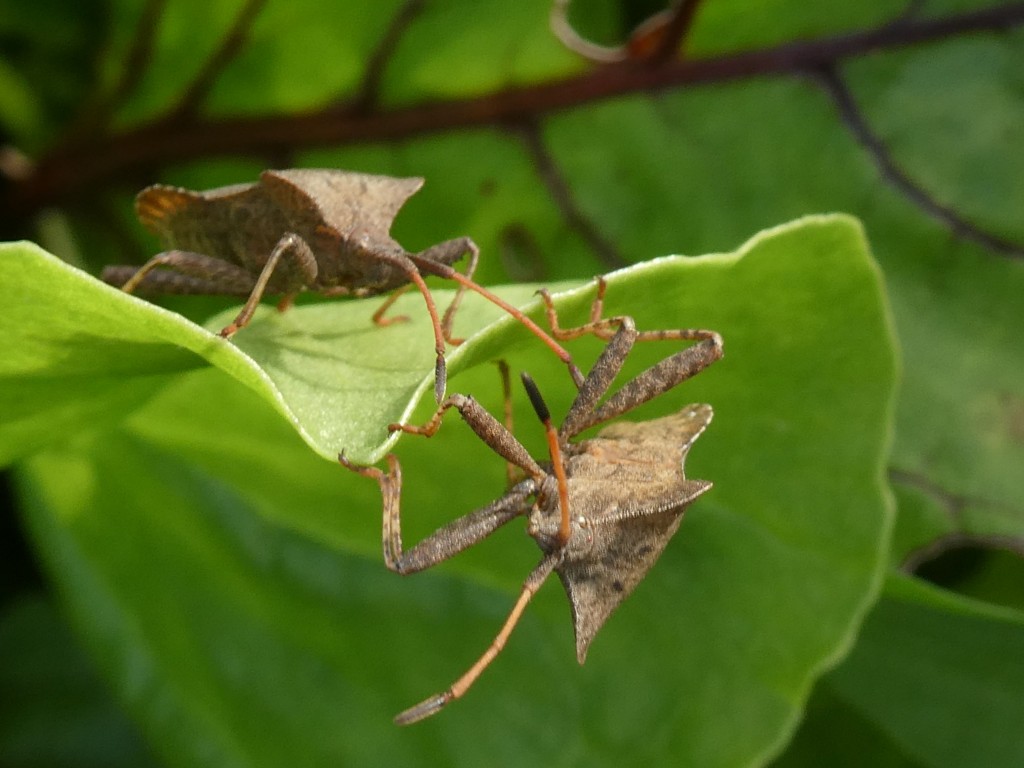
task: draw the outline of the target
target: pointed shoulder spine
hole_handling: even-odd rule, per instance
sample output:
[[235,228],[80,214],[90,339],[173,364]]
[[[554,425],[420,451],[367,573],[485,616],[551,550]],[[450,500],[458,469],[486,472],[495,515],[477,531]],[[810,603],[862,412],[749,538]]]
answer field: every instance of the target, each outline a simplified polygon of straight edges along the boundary
[[144,188],[135,198],[135,210],[139,221],[150,231],[156,234],[161,234],[168,231],[177,216],[203,200],[202,194],[176,186],[157,184]]

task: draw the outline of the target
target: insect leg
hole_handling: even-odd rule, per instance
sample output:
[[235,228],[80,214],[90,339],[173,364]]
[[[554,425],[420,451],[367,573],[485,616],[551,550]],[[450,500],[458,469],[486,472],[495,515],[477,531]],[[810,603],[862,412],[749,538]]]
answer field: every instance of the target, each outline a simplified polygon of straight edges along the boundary
[[[550,294],[547,290],[542,288],[538,292],[545,306],[545,312],[553,337],[567,341],[588,334],[594,335],[604,340],[610,340],[617,329],[621,327],[627,316],[603,317],[604,301],[607,285],[603,276],[598,276],[596,280],[597,284],[597,293],[592,303],[588,321],[582,325],[572,328],[562,328],[559,323],[558,314]],[[673,340],[704,340],[717,335],[713,331],[702,329],[674,329],[669,330],[639,331],[636,338],[637,341]]]
[[[597,294],[592,304],[588,322],[575,328],[561,328],[552,298],[546,290],[539,290],[553,335],[561,339],[573,339],[585,334],[593,334],[609,342],[585,379],[559,430],[559,435],[567,440],[590,427],[621,415],[647,402],[695,375],[721,357],[723,353],[723,340],[717,332],[703,329],[678,329],[638,331],[632,318],[624,315],[602,318],[606,283],[603,277],[597,277]],[[598,408],[597,403],[607,392],[622,367],[629,352],[637,341],[657,341],[662,340],[698,342],[652,366],[625,384]]]
[[403,253],[376,253],[376,258],[389,263],[402,270],[421,293],[424,299],[434,332],[436,360],[435,365],[435,401],[440,403],[444,397],[446,386],[445,337],[442,329],[441,320],[431,293],[418,269],[417,257],[407,256]]
[[453,280],[466,288],[475,292],[502,309],[517,320],[554,352],[559,359],[567,365],[571,376],[577,387],[581,385],[584,377],[573,361],[570,353],[521,311],[484,287],[449,266],[413,255],[409,258],[424,272]]
[[551,296],[547,289],[542,288],[538,292],[544,304],[546,317],[553,336],[558,339],[565,340],[571,340],[587,334],[593,334],[605,340],[611,340],[615,329],[621,325],[622,317],[603,318],[603,303],[606,290],[606,282],[603,276],[597,276],[597,293],[591,305],[590,314],[588,322],[578,327],[566,329],[560,326],[558,315]]
[[[501,359],[497,363],[503,396],[503,425],[508,433],[514,434],[514,420],[511,383],[509,366],[505,360]],[[506,461],[506,488],[512,488],[521,477],[517,467],[512,461]]]
[[562,552],[548,554],[530,574],[524,583],[519,596],[504,624],[482,656],[444,692],[434,695],[397,715],[394,721],[400,725],[408,725],[435,714],[448,704],[464,695],[483,671],[503,649],[511,632],[519,620],[529,601],[543,583],[559,561]]
[[431,418],[422,426],[391,424],[387,427],[391,431],[399,431],[431,437],[439,428],[445,412],[453,407],[457,408],[464,420],[483,442],[505,460],[523,469],[533,478],[541,478],[545,476],[545,472],[513,434],[471,397],[459,394],[455,394],[445,399]]
[[[187,251],[171,250],[157,254],[139,268],[112,266],[104,269],[102,275],[104,282],[117,286],[127,293],[147,290],[154,293],[192,294],[223,294],[248,295],[254,282],[251,274],[239,266],[215,257]],[[168,269],[156,271],[160,266]]]
[[[622,325],[596,362],[562,423],[559,434],[562,439],[569,439],[588,428],[619,416],[651,400],[697,374],[723,356],[723,342],[719,334],[711,331],[697,331],[686,329],[645,332],[637,332],[632,319],[624,315]],[[674,340],[693,341],[695,332],[700,334],[698,343],[688,347],[656,363],[627,382],[601,405],[596,405],[620,370],[630,349],[637,340]]]
[[305,285],[315,281],[317,273],[317,262],[308,244],[300,236],[293,233],[286,233],[276,244],[261,271],[242,309],[233,322],[220,331],[221,337],[228,338],[248,324],[256,310],[274,272],[283,258],[291,258],[302,274]]
[[373,323],[378,326],[384,327],[394,323],[409,322],[409,317],[405,315],[401,315],[385,318],[384,316],[388,309],[390,309],[400,296],[407,292],[413,285],[407,284],[392,291],[373,314],[371,318]]
[[[463,237],[437,244],[421,252],[416,256],[430,261],[450,266],[464,254],[469,253],[469,258],[464,277],[471,282],[476,270],[480,256],[479,248],[471,238]],[[441,323],[445,340],[454,345],[462,344],[463,339],[452,337],[452,331],[455,315],[460,305],[467,288],[466,284],[460,283],[452,300],[443,315]]]
[[383,503],[382,543],[384,560],[388,569],[403,575],[419,572],[447,559],[475,544],[509,521],[528,512],[527,499],[535,492],[535,483],[530,480],[522,482],[499,500],[453,521],[435,532],[408,550],[404,550],[401,537],[400,500],[402,480],[400,463],[392,453],[387,456],[389,470],[385,472],[376,467],[354,465],[341,453],[338,461],[347,468],[377,481],[381,491]]

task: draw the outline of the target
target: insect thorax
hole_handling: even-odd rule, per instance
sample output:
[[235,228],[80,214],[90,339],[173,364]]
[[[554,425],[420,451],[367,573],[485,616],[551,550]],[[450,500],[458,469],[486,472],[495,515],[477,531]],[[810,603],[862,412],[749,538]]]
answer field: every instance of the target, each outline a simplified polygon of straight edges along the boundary
[[[543,482],[529,514],[527,531],[544,553],[550,553],[559,548],[558,536],[561,525],[561,511],[558,494],[557,481],[553,475],[548,475]],[[570,523],[570,537],[564,548],[567,556],[574,557],[586,553],[593,545],[593,530],[589,519],[573,502],[574,483],[571,477],[568,482],[569,488]]]

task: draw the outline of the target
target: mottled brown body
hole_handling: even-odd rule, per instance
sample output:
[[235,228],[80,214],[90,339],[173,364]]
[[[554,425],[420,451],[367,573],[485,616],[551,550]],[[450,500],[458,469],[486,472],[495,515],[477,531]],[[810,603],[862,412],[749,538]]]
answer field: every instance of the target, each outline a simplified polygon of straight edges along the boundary
[[[310,260],[302,253],[283,258],[268,280],[265,293],[286,294],[307,290],[333,295],[371,296],[387,292],[408,283],[408,271],[398,264],[410,254],[389,235],[392,222],[403,204],[424,185],[422,178],[400,178],[324,169],[265,170],[257,183],[233,185],[200,192],[162,185],[149,186],[138,195],[135,208],[142,225],[160,237],[167,251],[182,251],[207,258],[167,265],[178,272],[149,271],[135,288],[141,291],[248,295],[283,235],[295,234],[308,248]],[[469,238],[459,238],[436,245],[418,255],[449,266],[474,248]],[[135,268],[113,267],[103,274],[113,284]],[[246,277],[225,267],[210,274],[208,258],[241,268]]]
[[[612,424],[590,439],[572,442],[581,432],[625,413],[682,383],[722,357],[722,340],[716,332],[695,329],[639,332],[629,316],[600,320],[603,282],[588,324],[578,329],[559,330],[551,303],[552,329],[567,337],[590,331],[610,340],[581,386],[578,394],[557,433],[533,381],[524,374],[524,384],[547,431],[551,462],[537,463],[511,432],[470,397],[458,394],[446,398],[425,426],[391,425],[395,429],[430,436],[437,431],[444,413],[453,407],[488,446],[527,476],[496,501],[448,524],[409,550],[403,550],[400,526],[401,468],[395,456],[388,456],[389,471],[353,465],[340,455],[341,464],[379,482],[383,498],[383,544],[386,567],[404,575],[426,569],[468,548],[514,518],[527,517],[527,529],[544,555],[524,583],[523,589],[504,626],[482,657],[453,686],[400,714],[395,721],[403,725],[428,717],[462,695],[502,648],[530,598],[553,570],[558,574],[571,604],[578,659],[582,664],[592,640],[610,615],[644,578],[678,528],[687,506],[712,486],[710,482],[685,478],[684,465],[689,449],[711,421],[713,408],[705,404],[690,405],[673,415],[646,422]],[[689,339],[697,342],[644,371],[601,402],[636,340]]]
[[[555,567],[571,605],[579,663],[584,662],[591,641],[610,615],[644,578],[677,530],[690,503],[713,486],[709,481],[686,479],[683,466],[689,449],[713,418],[712,407],[705,404],[693,404],[675,414],[656,420],[635,423],[623,422],[607,426],[596,437],[563,447],[572,530]],[[539,501],[530,509],[528,530],[544,553],[559,553],[557,534],[561,518],[557,492],[542,487]]]
[[[564,361],[577,382],[583,379],[567,352],[522,313],[471,280],[480,251],[468,236],[449,240],[416,253],[408,252],[390,236],[390,226],[401,207],[423,184],[422,178],[399,178],[328,169],[264,170],[258,182],[197,191],[155,184],[143,190],[135,200],[139,221],[161,238],[166,248],[141,267],[115,266],[104,269],[101,279],[128,292],[233,295],[248,298],[235,320],[220,332],[228,338],[248,323],[265,293],[285,295],[278,307],[285,310],[296,294],[307,289],[327,296],[373,296],[414,284],[424,297],[433,326],[436,356],[435,396],[440,402],[446,386],[445,342],[458,343],[452,336],[453,319],[465,290],[470,289],[502,307],[530,329]],[[441,318],[422,275],[438,275],[459,282],[459,289]],[[393,294],[372,317],[380,325],[404,318],[384,319],[383,314],[397,294]],[[467,254],[469,258],[465,276],[450,266]]]

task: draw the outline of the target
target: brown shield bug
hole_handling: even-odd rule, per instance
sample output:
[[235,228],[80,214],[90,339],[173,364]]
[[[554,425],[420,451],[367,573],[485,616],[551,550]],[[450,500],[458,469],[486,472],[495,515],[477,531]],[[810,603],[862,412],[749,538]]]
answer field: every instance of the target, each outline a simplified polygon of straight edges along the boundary
[[[327,296],[369,297],[416,285],[424,298],[433,327],[436,353],[435,397],[440,401],[445,389],[445,342],[458,343],[450,334],[454,316],[465,290],[473,290],[504,309],[529,328],[567,364],[577,385],[583,377],[563,348],[521,312],[472,280],[480,249],[468,236],[438,243],[418,253],[408,252],[390,236],[391,225],[400,208],[423,184],[422,178],[400,178],[328,169],[264,170],[257,182],[196,191],[156,184],[145,189],[136,198],[136,213],[144,226],[162,238],[166,248],[141,267],[114,266],[104,269],[102,279],[129,292],[236,295],[247,298],[236,319],[219,333],[228,338],[248,323],[265,293],[284,295],[277,307],[286,309],[299,291],[308,290]],[[422,275],[437,275],[460,283],[454,299],[441,318]],[[376,324],[386,324],[400,318],[385,319],[384,313],[398,295],[396,291],[372,316]],[[469,259],[465,276],[450,266],[468,253]]]
[[[568,337],[591,331],[611,338],[584,382],[557,433],[538,390],[525,373],[522,380],[547,433],[551,461],[537,463],[512,433],[470,397],[457,394],[445,399],[429,422],[420,428],[393,424],[391,428],[429,436],[436,432],[444,413],[453,406],[485,444],[527,476],[495,502],[457,519],[408,550],[403,549],[400,530],[401,469],[395,456],[388,455],[389,470],[356,466],[340,455],[341,464],[379,482],[383,499],[383,548],[386,567],[403,575],[425,570],[473,545],[516,517],[526,516],[530,533],[544,556],[527,578],[504,625],[480,659],[446,690],[397,715],[396,723],[407,724],[426,718],[463,695],[503,647],[532,596],[553,571],[558,574],[570,602],[579,663],[584,662],[590,642],[612,612],[643,579],[677,529],[688,505],[712,486],[710,482],[685,478],[684,463],[689,449],[711,421],[713,408],[705,404],[690,405],[673,415],[648,422],[610,424],[593,438],[571,442],[583,430],[624,414],[694,376],[722,356],[722,340],[716,332],[695,329],[639,332],[629,316],[599,320],[603,283],[588,325],[557,332]],[[648,368],[600,403],[636,340],[687,339],[698,342]],[[549,300],[549,316],[556,319]]]

